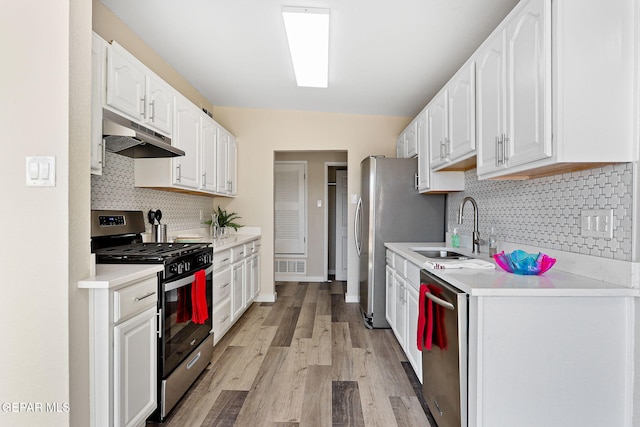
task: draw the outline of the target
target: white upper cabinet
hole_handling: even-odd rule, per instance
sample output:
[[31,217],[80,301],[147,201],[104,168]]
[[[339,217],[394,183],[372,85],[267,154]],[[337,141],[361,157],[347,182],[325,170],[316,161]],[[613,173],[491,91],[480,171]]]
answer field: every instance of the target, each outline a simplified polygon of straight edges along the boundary
[[217,169],[216,176],[216,183],[217,193],[231,196],[235,196],[237,189],[237,145],[235,137],[223,128],[219,128],[219,132],[217,150],[217,160],[216,165]]
[[202,112],[193,104],[185,98],[181,96],[176,96],[174,117],[175,123],[172,145],[184,151],[186,156],[173,157],[173,184],[177,186],[184,187],[191,189],[198,189],[200,186],[200,151],[201,129],[200,119]]
[[478,53],[478,137],[480,148],[477,163],[479,176],[528,163],[551,156],[551,112],[550,9],[549,0],[533,0],[526,2],[515,15],[511,15],[492,35]]
[[416,157],[418,154],[418,148],[417,146],[418,142],[417,137],[418,139],[417,132],[418,134],[417,126],[417,122],[418,121],[414,120],[405,131],[405,157],[410,158]]
[[460,171],[447,171],[433,172],[430,164],[431,158],[430,154],[432,151],[429,142],[429,126],[428,121],[429,113],[429,109],[425,108],[415,119],[418,151],[418,191],[421,193],[437,193],[459,191],[464,191],[464,172]]
[[201,177],[199,189],[212,193],[216,191],[216,148],[219,128],[216,122],[203,113],[201,120],[201,162]]
[[633,0],[608,1],[592,0],[587,7],[580,0],[522,0],[474,55],[478,65],[477,78],[477,132],[478,142],[477,171],[480,178],[522,179],[588,168],[609,163],[634,161],[634,67],[637,45],[635,34],[636,18]]
[[447,152],[448,162],[452,164],[475,155],[476,145],[476,137],[475,116],[476,112],[475,91],[475,62],[471,61],[464,66],[453,78],[447,85],[448,131],[449,131]]
[[171,137],[173,109],[173,89],[115,41],[108,47],[107,63],[106,106],[119,112],[134,121]]
[[431,152],[431,168],[436,171],[441,169],[462,170],[469,168],[467,164],[457,165],[462,161],[474,156],[476,147],[475,128],[475,63],[471,61],[464,65],[433,100],[428,106],[429,114],[429,141]]
[[107,48],[107,42],[94,33],[92,35],[92,49],[91,54],[92,74],[91,107],[91,173],[97,175],[102,175],[102,170],[104,158],[104,146],[102,132],[102,111],[104,99],[106,54]]
[[447,110],[447,97],[446,90],[442,90],[427,106],[428,110],[428,142],[430,146],[430,165],[432,169],[439,167],[447,162],[448,137]]

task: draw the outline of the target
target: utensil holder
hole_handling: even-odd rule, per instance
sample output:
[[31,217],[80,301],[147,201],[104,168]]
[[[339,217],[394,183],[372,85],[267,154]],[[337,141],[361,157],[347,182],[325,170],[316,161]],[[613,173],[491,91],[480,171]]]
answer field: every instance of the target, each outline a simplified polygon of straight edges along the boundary
[[152,227],[152,238],[154,242],[167,242],[167,225],[165,224],[154,224]]

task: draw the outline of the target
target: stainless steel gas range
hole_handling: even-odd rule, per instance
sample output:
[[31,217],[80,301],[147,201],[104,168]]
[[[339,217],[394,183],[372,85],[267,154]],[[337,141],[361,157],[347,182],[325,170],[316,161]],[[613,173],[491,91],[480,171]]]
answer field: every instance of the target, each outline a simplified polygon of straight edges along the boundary
[[143,211],[91,210],[91,248],[97,263],[122,264],[132,263],[145,264],[163,264],[164,268],[158,275],[158,385],[158,409],[151,418],[162,421],[209,363],[213,353],[213,335],[210,311],[212,306],[212,272],[213,250],[210,243],[142,243],[142,235],[145,231]]

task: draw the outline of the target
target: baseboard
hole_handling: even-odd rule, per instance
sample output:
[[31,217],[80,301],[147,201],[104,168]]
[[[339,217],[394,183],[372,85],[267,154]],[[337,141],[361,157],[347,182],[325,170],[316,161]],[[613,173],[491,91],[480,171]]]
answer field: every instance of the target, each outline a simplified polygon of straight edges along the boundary
[[277,293],[273,292],[275,293],[268,295],[259,295],[253,300],[256,302],[272,302],[270,303],[276,302],[277,298]]
[[352,295],[346,294],[345,297],[345,302],[348,303],[359,303],[359,296],[357,295]]

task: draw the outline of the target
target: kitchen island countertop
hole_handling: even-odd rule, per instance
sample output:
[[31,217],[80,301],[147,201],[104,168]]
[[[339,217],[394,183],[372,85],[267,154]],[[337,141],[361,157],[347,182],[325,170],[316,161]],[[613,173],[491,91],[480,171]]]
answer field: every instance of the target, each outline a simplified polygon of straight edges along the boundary
[[[472,296],[621,296],[640,297],[640,290],[561,271],[552,269],[541,275],[526,276],[509,273],[496,266],[494,270],[474,269],[426,269],[431,273]],[[409,249],[416,247],[424,248],[428,247],[439,248],[446,247],[444,242],[407,242],[405,243],[384,243],[387,248],[400,255],[410,262],[423,268],[425,263],[429,259]],[[448,250],[495,263],[487,254],[474,255],[468,248],[454,248],[448,247]]]

